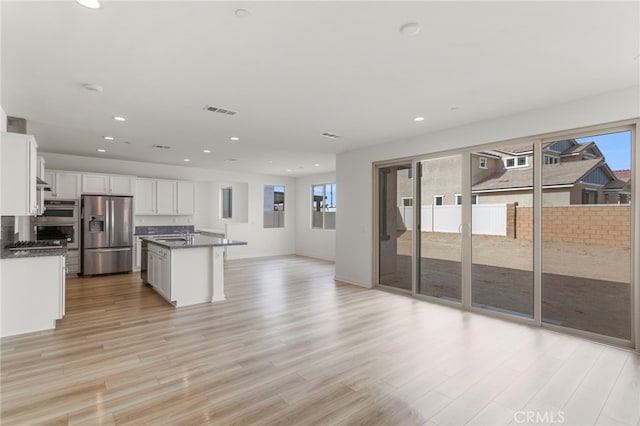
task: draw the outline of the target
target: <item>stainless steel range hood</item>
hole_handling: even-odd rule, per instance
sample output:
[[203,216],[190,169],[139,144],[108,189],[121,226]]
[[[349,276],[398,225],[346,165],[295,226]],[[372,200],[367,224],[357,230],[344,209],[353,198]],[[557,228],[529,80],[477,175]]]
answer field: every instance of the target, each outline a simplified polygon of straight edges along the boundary
[[37,181],[36,183],[38,188],[40,188],[45,191],[51,191],[50,185],[39,177],[37,177]]

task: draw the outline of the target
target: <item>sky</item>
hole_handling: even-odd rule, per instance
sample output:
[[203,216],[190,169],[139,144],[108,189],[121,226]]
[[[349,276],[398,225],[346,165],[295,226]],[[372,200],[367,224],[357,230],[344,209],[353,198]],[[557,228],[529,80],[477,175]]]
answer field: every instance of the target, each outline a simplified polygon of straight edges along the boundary
[[585,137],[576,139],[577,142],[582,143],[591,141],[595,141],[598,147],[604,156],[611,170],[615,170],[630,169],[631,155],[631,131],[620,132],[602,135]]

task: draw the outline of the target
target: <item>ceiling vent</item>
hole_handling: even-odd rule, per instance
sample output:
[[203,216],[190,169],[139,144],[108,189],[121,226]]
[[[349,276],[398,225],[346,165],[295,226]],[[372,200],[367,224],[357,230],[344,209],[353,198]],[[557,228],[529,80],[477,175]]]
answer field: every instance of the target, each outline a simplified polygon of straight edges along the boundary
[[232,110],[222,108],[213,106],[206,106],[205,108],[207,111],[214,112],[226,115],[230,115],[232,116],[236,114],[237,114],[237,112]]
[[336,134],[328,132],[324,132],[323,134],[322,132],[322,136],[332,139],[336,139],[340,138],[340,136]]
[[161,145],[155,144],[152,145],[153,148],[162,149],[172,149],[170,148],[172,147],[168,146]]

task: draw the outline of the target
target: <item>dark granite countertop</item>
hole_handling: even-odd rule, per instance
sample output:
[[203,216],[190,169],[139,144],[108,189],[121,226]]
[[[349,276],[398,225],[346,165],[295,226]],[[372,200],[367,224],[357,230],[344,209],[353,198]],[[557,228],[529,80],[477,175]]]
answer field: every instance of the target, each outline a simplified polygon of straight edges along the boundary
[[168,225],[166,226],[136,226],[135,228],[134,235],[138,236],[159,235],[183,234],[187,232],[194,233],[194,225]]
[[0,253],[0,259],[34,258],[36,257],[51,256],[55,256],[66,255],[67,251],[67,247],[58,247],[54,248],[49,248],[45,249],[31,250],[11,251],[7,249],[3,249]]
[[163,247],[171,249],[205,248],[208,247],[219,247],[230,246],[247,245],[247,242],[225,239],[198,234],[194,234],[193,240],[192,244],[185,241],[161,241],[161,238],[157,239],[153,237],[143,237],[143,239],[150,243],[156,244]]

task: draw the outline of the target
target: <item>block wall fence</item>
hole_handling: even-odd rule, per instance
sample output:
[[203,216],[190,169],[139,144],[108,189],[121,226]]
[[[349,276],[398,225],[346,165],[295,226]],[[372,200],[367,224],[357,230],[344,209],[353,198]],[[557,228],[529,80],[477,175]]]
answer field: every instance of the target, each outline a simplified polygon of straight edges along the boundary
[[[630,248],[631,223],[630,219],[631,205],[571,205],[573,206],[542,207],[542,213],[543,233],[542,237],[543,241],[558,242],[567,242],[579,244],[598,245],[625,248]],[[520,207],[512,203],[507,205],[507,237],[532,241],[533,237],[533,207]]]

